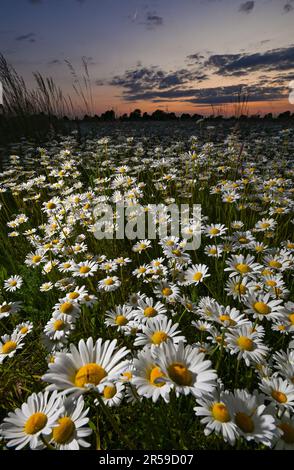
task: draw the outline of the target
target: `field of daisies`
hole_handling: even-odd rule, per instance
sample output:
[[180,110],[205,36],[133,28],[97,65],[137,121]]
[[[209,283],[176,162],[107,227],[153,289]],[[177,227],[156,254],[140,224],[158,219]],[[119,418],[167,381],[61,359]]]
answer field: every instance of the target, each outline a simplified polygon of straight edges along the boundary
[[[294,449],[294,311],[292,274],[294,265],[293,214],[293,131],[285,129],[265,135],[253,132],[242,141],[233,133],[221,142],[211,143],[209,139],[164,137],[159,141],[148,136],[136,138],[125,135],[77,140],[76,135],[48,142],[42,148],[23,142],[19,153],[6,155],[0,176],[0,415],[0,448],[4,450],[37,449],[63,450],[112,449]],[[169,235],[160,240],[96,239],[95,234],[95,207],[102,202],[115,206],[118,202],[128,207],[140,205],[147,214],[151,204],[201,204],[201,248],[187,251],[185,239]],[[191,220],[181,232],[190,235],[200,228]],[[117,225],[115,220],[104,229],[110,233]],[[134,220],[138,215],[135,210],[128,217]]]

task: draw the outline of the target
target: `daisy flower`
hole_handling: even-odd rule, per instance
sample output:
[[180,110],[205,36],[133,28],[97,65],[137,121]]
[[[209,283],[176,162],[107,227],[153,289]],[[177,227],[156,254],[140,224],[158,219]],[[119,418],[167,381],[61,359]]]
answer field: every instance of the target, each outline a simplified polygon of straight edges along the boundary
[[57,422],[53,425],[51,442],[49,443],[59,450],[79,450],[80,447],[88,447],[91,445],[84,439],[90,435],[91,435],[92,431],[87,425],[89,421],[88,414],[90,408],[84,409],[85,405],[83,397],[81,396],[76,400],[71,397],[65,397],[62,402],[63,410],[57,419]]
[[153,348],[161,345],[166,342],[172,342],[177,345],[180,341],[187,342],[184,336],[180,335],[181,331],[177,330],[178,326],[178,323],[173,324],[166,316],[162,318],[154,318],[150,319],[148,323],[142,327],[142,333],[138,331],[134,342],[134,346],[143,346],[147,345]]
[[45,255],[43,250],[37,250],[36,252],[32,252],[27,255],[25,259],[25,264],[34,268],[38,266],[42,263],[44,263],[48,261]]
[[294,450],[294,416],[290,417],[286,412],[285,414],[280,420],[279,419],[277,424],[278,428],[281,432],[281,434],[280,438],[276,441],[274,446],[275,450]]
[[231,395],[233,412],[234,416],[234,421],[238,428],[239,433],[245,440],[260,443],[267,446],[271,446],[273,439],[279,436],[279,432],[277,428],[272,408],[264,406],[264,395],[259,395],[256,390],[252,395],[246,390],[234,390],[234,394]]
[[75,327],[75,318],[70,316],[71,315],[63,314],[58,312],[54,312],[51,319],[47,323],[44,328],[44,332],[50,339],[57,340],[65,339],[71,332]]
[[232,354],[237,354],[237,358],[239,361],[242,357],[248,367],[253,363],[259,363],[263,361],[266,357],[269,352],[269,348],[262,343],[262,339],[264,332],[262,327],[257,328],[253,328],[253,324],[250,322],[230,330],[226,333],[225,338],[227,346],[231,353]]
[[17,301],[15,302],[8,302],[4,301],[0,306],[0,319],[7,317],[12,314],[17,313],[20,309],[22,305],[22,302]]
[[33,329],[33,323],[29,321],[28,321],[18,324],[15,328],[14,333],[23,337],[30,333]]
[[102,382],[116,378],[124,369],[127,363],[123,358],[128,354],[128,350],[124,347],[116,350],[117,340],[110,341],[106,340],[104,343],[100,337],[94,345],[92,337],[85,342],[82,338],[79,342],[78,348],[72,344],[69,346],[70,352],[57,354],[54,364],[49,364],[49,370],[42,378],[45,382],[49,382],[48,390],[61,390],[67,394],[74,393],[77,395],[84,393],[90,388],[95,387]]
[[202,417],[200,422],[205,425],[204,434],[207,436],[214,432],[218,435],[222,436],[225,442],[227,442],[231,445],[235,445],[236,439],[239,435],[238,428],[234,421],[234,413],[229,392],[224,392],[224,391],[219,394],[215,393],[213,398],[201,397],[203,398],[197,398],[197,404],[201,406],[194,407],[195,414]]
[[151,248],[151,241],[146,239],[145,240],[141,240],[134,245],[132,249],[132,251],[139,253],[142,253],[142,251],[145,251],[149,248]]
[[165,305],[160,302],[155,300],[151,297],[144,297],[143,299],[139,299],[137,307],[133,311],[135,319],[144,324],[147,323],[151,319],[158,316],[163,317],[166,315],[167,311]]
[[224,235],[227,230],[227,228],[222,224],[213,224],[205,227],[204,232],[207,236],[208,237],[212,239],[213,238],[218,237]]
[[248,309],[245,309],[245,313],[254,315],[252,316],[262,321],[265,317],[268,320],[277,320],[281,319],[282,315],[281,310],[281,306],[282,300],[270,300],[270,294],[260,294],[258,295],[254,294],[250,294],[247,299],[243,300]]
[[[101,398],[106,405],[110,407],[118,407],[121,403],[124,397],[125,385],[118,381],[114,382],[108,381],[102,383],[97,386],[97,390],[101,397]],[[99,407],[99,400],[95,399],[94,404]]]
[[98,290],[103,291],[109,292],[117,290],[120,287],[121,283],[121,282],[117,276],[107,276],[107,277],[103,279],[98,282]]
[[23,279],[20,276],[16,275],[17,276],[13,276],[4,281],[4,290],[11,292],[13,292],[17,290],[21,287],[23,283]]
[[172,302],[172,303],[178,300],[179,298],[180,290],[174,283],[170,283],[167,281],[160,281],[154,289],[154,292],[157,297],[164,299],[168,302]]
[[294,408],[294,384],[288,381],[276,376],[272,376],[271,378],[266,378],[262,379],[260,384],[260,388],[267,396],[269,400],[279,408],[283,409],[287,409],[293,412]]
[[78,277],[85,278],[94,276],[94,274],[97,270],[98,269],[98,265],[93,261],[85,261],[77,264],[71,268],[74,277]]
[[217,376],[215,372],[211,367],[211,361],[205,359],[204,353],[200,353],[189,345],[185,346],[181,341],[177,346],[170,342],[167,343],[163,343],[161,347],[154,350],[154,356],[155,362],[166,376],[165,381],[169,380],[172,384],[177,396],[181,394],[187,395],[191,393],[194,397],[201,397],[211,393],[214,389]]
[[1,335],[0,346],[0,364],[2,364],[4,360],[8,357],[9,358],[13,357],[18,349],[22,349],[25,343],[21,342],[23,338],[24,337],[17,332],[15,332],[11,335],[6,334],[2,336]]
[[32,450],[46,447],[41,440],[42,436],[50,436],[53,427],[63,410],[62,402],[60,397],[56,391],[51,394],[47,391],[44,392],[34,393],[28,397],[27,402],[23,403],[21,407],[12,412],[10,412],[1,425],[0,429],[0,433],[5,440],[7,447],[16,447],[16,450],[20,450],[28,444]]
[[208,274],[208,268],[206,265],[202,264],[196,264],[189,268],[185,273],[185,283],[188,285],[197,285],[205,279],[205,278],[210,277],[210,274]]
[[223,270],[231,272],[229,277],[234,277],[238,275],[245,276],[249,278],[253,278],[261,271],[262,267],[260,264],[256,263],[254,257],[249,255],[245,257],[241,254],[242,255],[233,255],[227,262],[228,267]]
[[124,305],[120,305],[115,307],[115,310],[111,310],[106,312],[105,321],[106,326],[109,326],[114,327],[119,331],[124,331],[129,329],[130,328],[129,324],[131,320],[133,320],[134,316],[133,309],[131,306]]
[[46,292],[53,289],[54,286],[52,282],[47,282],[43,283],[40,287],[40,291],[42,292]]
[[154,403],[161,397],[167,404],[169,401],[169,394],[173,384],[169,381],[165,381],[165,376],[161,370],[156,364],[150,350],[146,349],[139,352],[137,358],[135,358],[133,363],[134,367],[132,383],[135,385],[138,395],[147,398],[151,398]]
[[80,312],[80,308],[78,303],[73,301],[70,301],[66,298],[62,299],[59,299],[59,302],[53,306],[54,312],[55,312],[66,315],[72,318],[79,316]]

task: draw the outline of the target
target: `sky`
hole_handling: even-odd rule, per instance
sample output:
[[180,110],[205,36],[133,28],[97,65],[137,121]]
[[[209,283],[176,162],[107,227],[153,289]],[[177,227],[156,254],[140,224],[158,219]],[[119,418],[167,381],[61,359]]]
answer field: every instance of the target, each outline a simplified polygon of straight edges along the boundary
[[248,97],[248,111],[252,114],[278,113],[287,110],[294,112],[294,106],[289,103],[290,84],[294,79],[294,0],[259,0],[253,1],[231,0],[0,0],[0,51],[18,72],[23,76],[30,87],[34,86],[33,73],[37,71],[53,78],[66,95],[71,94],[77,114],[85,112],[73,87],[73,78],[66,61],[71,63],[80,78],[83,74],[83,58],[87,62],[93,98],[93,113],[99,114],[108,109],[114,109],[118,115],[138,108],[149,113],[157,109],[178,113],[186,112],[206,115],[216,111],[228,116],[235,110],[239,92]]

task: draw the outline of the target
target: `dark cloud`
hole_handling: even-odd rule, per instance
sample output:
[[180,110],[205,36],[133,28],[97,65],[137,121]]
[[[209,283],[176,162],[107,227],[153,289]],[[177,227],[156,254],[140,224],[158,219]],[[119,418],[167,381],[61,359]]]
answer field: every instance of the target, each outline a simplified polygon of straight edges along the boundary
[[288,3],[286,3],[283,8],[284,12],[287,13],[292,12],[290,11],[294,10],[294,6],[292,4]]
[[132,100],[134,95],[136,96],[149,90],[163,90],[187,84],[196,80],[200,82],[208,78],[205,74],[197,70],[180,69],[175,71],[166,72],[156,66],[145,67],[141,66],[134,69],[129,69],[122,75],[115,76],[109,83],[109,85],[122,87],[124,89],[123,93],[126,98]]
[[239,96],[246,96],[249,102],[266,101],[272,101],[279,100],[285,96],[285,87],[279,86],[247,86],[243,84],[210,88],[203,88],[199,89],[191,88],[186,89],[177,87],[167,90],[147,90],[131,95],[124,95],[124,99],[129,102],[136,101],[168,102],[173,101],[183,101],[201,105],[236,103]]
[[48,65],[60,65],[62,62],[58,59],[54,59],[50,61],[49,60]]
[[240,12],[248,14],[252,12],[254,8],[255,4],[255,2],[253,1],[246,1],[240,5],[239,10]]
[[159,16],[156,12],[147,12],[146,15],[145,20],[141,23],[145,25],[147,29],[152,29],[152,30],[163,25],[163,17]]
[[272,71],[289,70],[294,68],[294,46],[292,45],[288,47],[270,50],[263,53],[247,54],[235,54],[211,55],[204,64],[205,67],[215,69],[217,74],[225,76],[227,75],[236,76],[241,76],[254,71]]
[[17,42],[18,41],[23,41],[34,42],[36,41],[36,37],[35,33],[29,32],[31,33],[23,34],[25,35],[20,35],[15,38]]

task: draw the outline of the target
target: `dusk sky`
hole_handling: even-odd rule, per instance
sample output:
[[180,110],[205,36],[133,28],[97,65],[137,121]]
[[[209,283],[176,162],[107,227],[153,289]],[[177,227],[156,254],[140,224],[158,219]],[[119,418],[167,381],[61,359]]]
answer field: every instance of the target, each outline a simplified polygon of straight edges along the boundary
[[230,113],[240,88],[248,92],[250,113],[280,112],[286,110],[294,111],[294,106],[289,103],[289,84],[294,78],[294,0],[259,0],[253,1],[227,0],[0,0],[0,51],[29,84],[33,84],[33,72],[38,71],[47,76],[52,76],[65,92],[74,96],[71,73],[64,60],[69,60],[80,74],[83,56],[87,58],[95,103],[94,112],[99,113],[112,108],[119,114],[138,108],[150,112],[158,108],[178,113],[182,112],[210,114],[213,106],[224,113]]

